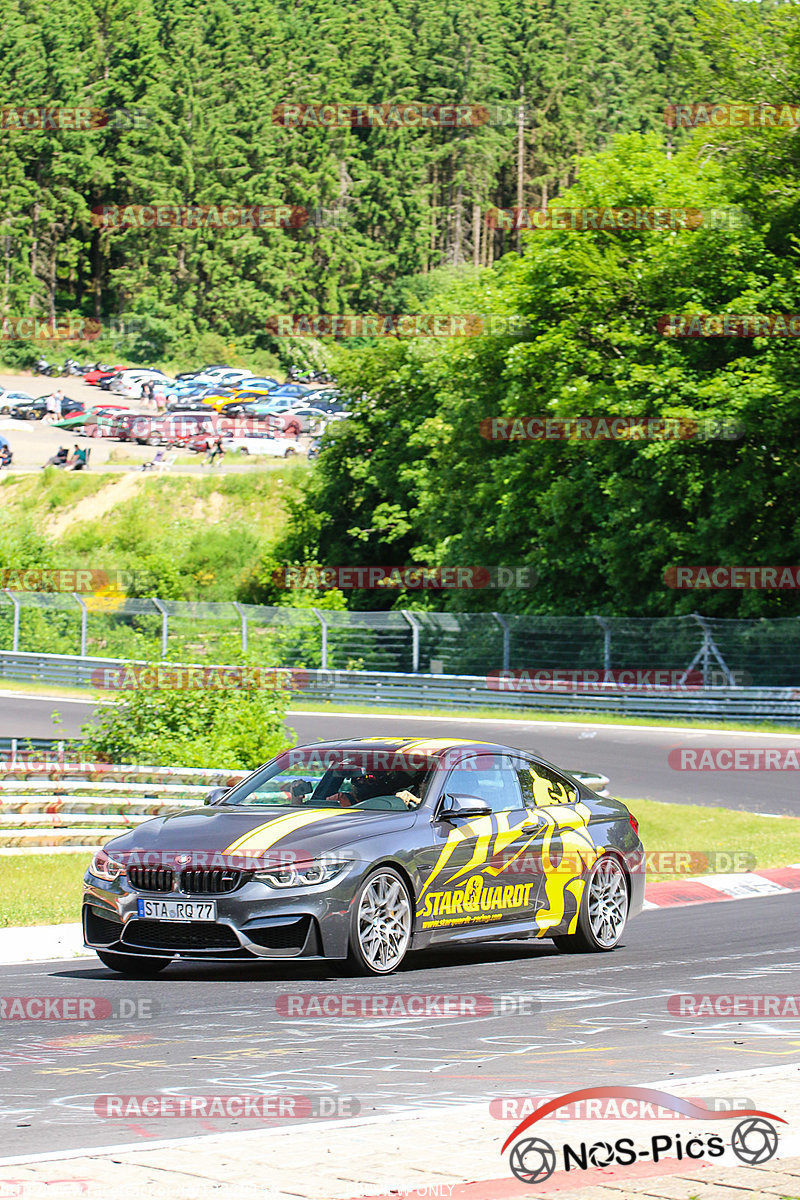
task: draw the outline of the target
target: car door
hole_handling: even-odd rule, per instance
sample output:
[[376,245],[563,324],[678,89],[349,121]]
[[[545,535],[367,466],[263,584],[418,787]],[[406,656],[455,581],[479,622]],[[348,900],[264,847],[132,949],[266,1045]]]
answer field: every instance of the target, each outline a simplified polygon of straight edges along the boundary
[[510,758],[505,754],[488,753],[468,756],[448,772],[442,788],[442,796],[455,795],[476,797],[489,805],[491,814],[472,818],[449,818],[442,814],[443,802],[438,803],[431,825],[431,843],[423,857],[427,869],[425,881],[418,897],[417,914],[418,929],[425,931],[456,926],[489,927],[494,924],[518,923],[530,926],[540,882],[536,859],[525,854],[542,821],[524,805],[518,774]]
[[542,823],[536,841],[535,853],[540,866],[540,885],[535,916],[537,936],[546,936],[558,926],[560,932],[575,932],[586,874],[601,852],[595,843],[590,826],[592,811],[589,805],[580,799],[579,789],[571,780],[549,764],[520,756],[515,763],[525,804],[531,813],[535,813]]

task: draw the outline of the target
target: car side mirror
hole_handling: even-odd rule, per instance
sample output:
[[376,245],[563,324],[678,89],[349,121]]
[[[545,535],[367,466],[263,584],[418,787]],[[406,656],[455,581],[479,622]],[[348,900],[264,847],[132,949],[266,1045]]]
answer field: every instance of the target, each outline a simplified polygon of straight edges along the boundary
[[223,787],[213,787],[206,795],[204,799],[204,805],[215,805],[228,789]]
[[458,818],[467,818],[491,815],[491,806],[484,800],[475,796],[460,794],[446,794],[443,799],[443,804],[439,813],[439,818],[450,820]]

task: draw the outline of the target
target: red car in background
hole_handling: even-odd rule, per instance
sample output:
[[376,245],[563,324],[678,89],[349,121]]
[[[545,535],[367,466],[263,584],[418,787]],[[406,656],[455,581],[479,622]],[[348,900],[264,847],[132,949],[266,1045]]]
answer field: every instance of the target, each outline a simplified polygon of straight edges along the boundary
[[98,367],[87,373],[83,376],[84,382],[91,385],[98,386],[104,378],[108,378],[127,368],[120,366],[114,366],[112,367]]

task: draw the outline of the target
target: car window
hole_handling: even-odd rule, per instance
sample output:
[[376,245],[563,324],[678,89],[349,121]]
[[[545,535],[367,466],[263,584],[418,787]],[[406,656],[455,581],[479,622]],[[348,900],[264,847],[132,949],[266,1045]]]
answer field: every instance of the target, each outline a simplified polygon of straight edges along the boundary
[[489,804],[493,813],[520,810],[523,806],[521,790],[517,775],[507,755],[487,754],[469,759],[451,770],[444,787],[445,794],[476,796]]
[[575,802],[578,798],[577,787],[553,769],[542,764],[518,760],[517,771],[519,780],[526,806],[531,808],[549,805]]
[[359,761],[349,761],[345,752],[317,753],[312,750],[308,752],[287,752],[246,779],[230,792],[223,802],[225,806],[257,807],[356,808],[363,811],[408,811],[418,807],[425,797],[433,773],[429,768],[385,770],[372,770],[364,755],[357,756]]

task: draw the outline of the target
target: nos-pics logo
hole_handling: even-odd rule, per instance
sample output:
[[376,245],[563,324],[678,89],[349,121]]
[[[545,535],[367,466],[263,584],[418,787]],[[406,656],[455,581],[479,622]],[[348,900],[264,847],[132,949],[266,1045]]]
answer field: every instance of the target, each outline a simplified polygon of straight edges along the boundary
[[[611,1098],[618,1100],[632,1099],[651,1106],[655,1105],[698,1120],[739,1119],[731,1137],[730,1148],[741,1162],[755,1166],[768,1162],[778,1151],[778,1132],[773,1122],[785,1123],[784,1119],[774,1114],[753,1109],[713,1110],[658,1090],[632,1087],[598,1087],[570,1092],[547,1102],[520,1122],[502,1145],[502,1153],[534,1124],[562,1107],[590,1099]],[[641,1160],[657,1162],[671,1152],[678,1159],[718,1158],[724,1154],[726,1147],[722,1135],[697,1135],[683,1141],[679,1135],[655,1134],[639,1149],[630,1137],[573,1146],[564,1143],[562,1150],[564,1171],[583,1170],[611,1166],[629,1166]],[[558,1165],[558,1153],[544,1138],[533,1136],[517,1141],[509,1155],[509,1165],[516,1178],[528,1185],[541,1183],[550,1178]]]

